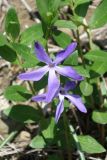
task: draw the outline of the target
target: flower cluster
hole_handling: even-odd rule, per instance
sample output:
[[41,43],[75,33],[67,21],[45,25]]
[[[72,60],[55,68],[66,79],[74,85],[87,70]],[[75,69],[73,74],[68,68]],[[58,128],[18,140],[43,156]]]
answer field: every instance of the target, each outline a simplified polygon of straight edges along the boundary
[[86,112],[85,106],[83,104],[80,97],[77,95],[71,95],[68,93],[66,92],[69,91],[71,88],[72,90],[75,83],[76,82],[68,82],[63,89],[60,84],[60,80],[58,77],[58,75],[62,75],[71,79],[79,81],[83,80],[83,77],[76,72],[71,66],[59,66],[59,64],[63,61],[71,54],[72,54],[75,49],[77,45],[77,43],[75,42],[71,43],[66,49],[61,51],[57,53],[55,60],[52,60],[45,51],[43,47],[37,42],[35,44],[35,53],[38,60],[46,64],[46,65],[42,67],[37,69],[34,71],[23,73],[18,76],[19,79],[24,80],[39,81],[43,76],[49,72],[48,79],[48,86],[47,93],[33,97],[32,100],[37,101],[44,101],[48,103],[50,103],[55,97],[59,97],[59,103],[56,110],[56,114],[55,118],[56,122],[57,122],[60,116],[64,109],[64,104],[63,106],[64,98],[66,98],[82,112]]

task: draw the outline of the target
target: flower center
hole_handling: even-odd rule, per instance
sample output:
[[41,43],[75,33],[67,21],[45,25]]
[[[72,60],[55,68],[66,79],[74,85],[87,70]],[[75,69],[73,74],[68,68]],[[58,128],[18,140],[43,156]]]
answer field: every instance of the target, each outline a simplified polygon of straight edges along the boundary
[[49,66],[51,68],[55,67],[55,63],[50,63]]
[[65,89],[61,87],[60,92],[62,95],[65,94]]

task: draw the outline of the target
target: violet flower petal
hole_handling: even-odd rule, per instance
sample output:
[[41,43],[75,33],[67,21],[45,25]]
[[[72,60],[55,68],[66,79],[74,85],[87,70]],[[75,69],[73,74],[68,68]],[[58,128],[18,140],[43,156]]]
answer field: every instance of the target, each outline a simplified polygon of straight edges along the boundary
[[33,102],[34,101],[43,102],[46,100],[46,93],[43,94],[35,96],[32,97]]
[[56,110],[55,117],[55,119],[56,123],[57,123],[61,115],[64,110],[64,104],[63,106],[64,100],[64,96],[60,95],[59,96],[59,100],[60,100]]
[[65,85],[64,86],[64,90],[66,91],[73,90],[76,86],[76,82],[74,81],[67,81]]
[[74,42],[70,44],[70,46],[69,44],[67,48],[63,50],[58,53],[57,52],[56,59],[53,61],[57,64],[61,63],[64,59],[65,59],[71,54],[72,54],[75,49],[77,45],[77,44],[78,43]]
[[46,66],[39,68],[37,70],[29,72],[19,74],[18,78],[22,80],[28,80],[37,81],[41,79],[49,70],[49,68],[46,64]]
[[83,77],[76,72],[76,70],[75,70],[71,67],[70,66],[66,66],[62,67],[56,66],[55,69],[58,73],[64,76],[66,76],[75,80],[79,80],[77,81],[81,80],[79,81],[83,80]]
[[46,99],[47,102],[51,102],[51,101],[55,96],[57,92],[57,91],[59,88],[60,84],[59,79],[58,79],[54,69],[50,69],[49,71],[48,82],[48,89]]
[[41,45],[37,42],[35,42],[35,52],[36,56],[38,59],[38,60],[47,64],[52,63],[52,61],[48,55],[45,51],[45,49],[41,46],[43,45]]
[[77,95],[65,95],[65,97],[67,97],[73,105],[75,105],[78,109],[79,110],[82,112],[87,113],[86,107],[85,106],[82,101],[81,97]]

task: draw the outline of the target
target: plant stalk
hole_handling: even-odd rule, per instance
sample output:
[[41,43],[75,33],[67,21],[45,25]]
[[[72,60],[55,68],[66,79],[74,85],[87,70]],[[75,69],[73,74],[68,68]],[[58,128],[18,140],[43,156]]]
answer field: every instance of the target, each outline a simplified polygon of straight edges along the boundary
[[63,119],[65,132],[66,145],[67,147],[66,146],[68,155],[68,160],[72,160],[71,146],[70,143],[70,136],[68,122],[67,117],[65,111],[63,113]]
[[80,157],[80,160],[85,160],[85,156],[81,148],[80,144],[78,140],[78,137],[72,125],[69,125],[70,130],[74,139],[75,143],[77,147],[78,153]]

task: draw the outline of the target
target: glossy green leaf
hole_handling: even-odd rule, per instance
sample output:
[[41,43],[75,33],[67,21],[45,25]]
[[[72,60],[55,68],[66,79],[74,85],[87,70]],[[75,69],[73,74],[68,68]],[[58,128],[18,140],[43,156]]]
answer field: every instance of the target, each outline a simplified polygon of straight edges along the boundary
[[40,111],[37,110],[32,107],[27,105],[19,104],[20,105],[15,105],[4,110],[4,114],[8,116],[14,120],[22,123],[32,123],[37,122],[41,119],[41,115]]
[[72,2],[69,0],[61,0],[60,7],[62,7],[66,5],[66,6],[70,4]]
[[59,28],[67,28],[76,30],[77,26],[71,21],[65,20],[58,20],[54,23],[54,27],[55,26]]
[[93,110],[92,116],[92,120],[97,123],[100,124],[107,124],[107,111],[101,111],[95,110],[94,112]]
[[14,8],[9,8],[9,9],[6,15],[5,22],[5,28],[7,35],[11,36],[11,38],[15,39],[19,36],[20,30],[20,26],[16,11]]
[[88,77],[89,79],[90,75],[88,69],[86,69],[82,66],[73,66],[73,67],[78,73],[84,77]]
[[85,0],[87,1],[83,1],[77,4],[75,8],[75,12],[79,17],[83,17],[83,19],[86,15],[88,8],[88,7],[90,3],[89,2],[91,1]]
[[97,62],[95,61],[91,68],[91,70],[96,71],[94,72],[98,73],[102,75],[106,72],[107,72],[107,62]]
[[88,96],[92,94],[93,90],[93,86],[87,82],[86,81],[82,81],[80,84],[80,89],[82,93],[84,96]]
[[92,137],[88,135],[84,135],[82,136],[78,136],[78,137],[80,144],[81,147],[84,152],[91,154],[101,153],[106,151],[104,147],[98,142],[97,141],[97,140]]
[[7,42],[7,41],[5,36],[1,33],[0,34],[0,46],[2,46],[8,43]]
[[76,51],[73,53],[66,59],[65,60],[63,64],[63,65],[67,65],[71,66],[74,65],[78,65],[78,52]]
[[70,36],[65,33],[58,30],[56,30],[52,35],[52,36],[54,40],[60,47],[64,48],[68,46],[71,42],[72,41],[70,37]]
[[45,121],[41,121],[41,127],[43,136],[48,139],[53,139],[54,138],[54,134],[55,122],[54,118],[50,118],[52,119],[46,119]]
[[85,58],[92,61],[106,62],[107,62],[107,52],[100,50],[92,50],[90,51],[84,55]]
[[0,56],[4,59],[10,62],[14,62],[15,61],[17,57],[16,52],[12,49],[13,48],[8,45],[6,44],[2,46],[0,46]]
[[43,34],[42,25],[40,24],[37,24],[33,25],[26,29],[21,33],[21,42],[22,44],[31,45],[33,43],[35,42],[33,41],[37,41],[42,40],[43,42],[42,36],[43,38]]
[[48,78],[49,77],[45,76],[43,78],[38,81],[34,82],[33,84],[35,91],[38,91],[46,87],[47,86]]
[[38,136],[36,136],[31,140],[30,147],[38,149],[40,149],[44,148],[46,144],[42,136],[36,135]]
[[76,0],[74,3],[74,7],[78,7],[77,6],[91,1],[92,0]]
[[102,0],[101,4],[97,7],[92,16],[89,22],[89,25],[91,29],[97,28],[101,27],[107,23],[107,0]]
[[37,7],[41,16],[42,20],[47,24],[49,25],[50,23],[54,22],[54,21],[56,18],[58,9],[60,2],[60,0],[53,0],[55,1],[51,0],[44,0],[46,1],[42,0],[36,0]]
[[38,64],[38,60],[36,59],[36,55],[33,53],[32,53],[30,48],[25,45],[16,43],[13,43],[12,45],[17,54],[17,55],[21,56],[23,64],[22,62],[22,66],[26,68],[34,67]]
[[31,96],[32,96],[26,88],[22,86],[18,85],[12,85],[14,86],[10,86],[6,89],[4,94],[7,99],[13,101],[19,102],[29,100],[27,99],[31,98]]

